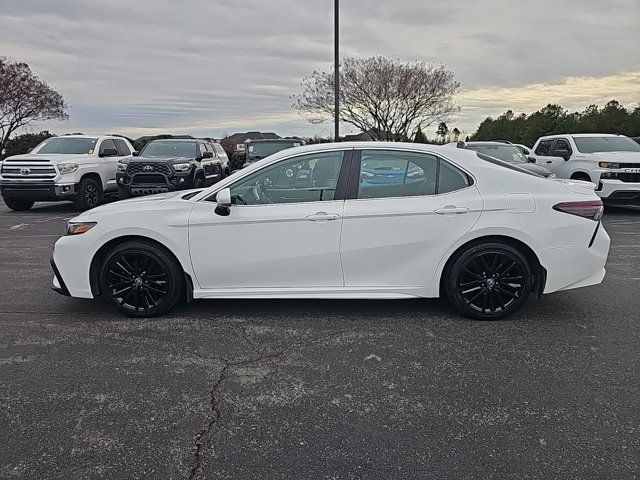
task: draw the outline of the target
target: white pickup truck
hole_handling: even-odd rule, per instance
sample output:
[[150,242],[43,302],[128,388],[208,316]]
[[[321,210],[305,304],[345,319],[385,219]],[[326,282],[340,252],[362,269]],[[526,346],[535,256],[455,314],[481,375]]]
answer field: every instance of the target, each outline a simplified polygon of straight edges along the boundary
[[130,142],[121,137],[105,136],[67,135],[69,136],[52,137],[44,141],[27,154],[12,156],[3,160],[0,170],[0,191],[6,205],[12,210],[21,211],[30,209],[36,201],[55,201],[68,200],[73,201],[78,210],[87,210],[100,204],[105,193],[112,192],[117,193],[116,172],[118,162],[126,157],[131,156],[134,150]]
[[629,205],[640,205],[640,145],[626,136],[607,134],[566,134],[540,137],[533,148],[534,155],[530,156],[538,164],[554,172],[558,178],[585,180],[595,184],[596,193],[608,204]]

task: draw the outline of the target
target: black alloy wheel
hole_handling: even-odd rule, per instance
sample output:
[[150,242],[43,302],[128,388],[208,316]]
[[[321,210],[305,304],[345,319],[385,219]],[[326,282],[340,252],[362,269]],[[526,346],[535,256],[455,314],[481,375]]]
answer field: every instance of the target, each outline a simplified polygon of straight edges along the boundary
[[151,243],[136,241],[126,243],[117,247],[108,254],[103,263],[101,274],[101,291],[105,298],[124,314],[135,317],[150,317],[160,315],[174,307],[181,297],[184,287],[184,281],[181,267],[176,259],[159,247]]
[[533,281],[531,268],[525,256],[512,246],[501,243],[487,243],[474,246],[461,253],[454,261],[446,279],[447,296],[454,306],[462,313],[473,318],[487,320],[499,319],[511,314],[520,309],[531,293]]
[[102,187],[95,179],[88,177],[84,177],[79,184],[78,191],[74,203],[77,209],[84,211],[97,207],[102,202]]

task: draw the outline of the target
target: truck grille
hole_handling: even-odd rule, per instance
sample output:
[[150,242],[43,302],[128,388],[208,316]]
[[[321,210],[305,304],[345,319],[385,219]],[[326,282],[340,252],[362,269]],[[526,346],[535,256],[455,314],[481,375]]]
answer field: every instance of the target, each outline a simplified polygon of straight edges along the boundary
[[8,179],[39,180],[49,180],[53,179],[58,175],[53,165],[43,165],[42,161],[38,161],[39,164],[34,164],[37,162],[31,160],[27,162],[19,163],[10,160],[8,161],[4,161],[0,173],[3,178]]
[[[130,162],[127,169],[127,174],[129,175],[145,173],[146,174],[163,174],[167,176],[171,176],[172,171],[168,164],[164,163],[146,163]],[[146,169],[145,171],[145,167],[151,167],[153,170]]]
[[633,183],[640,183],[640,173],[628,173],[622,172],[620,173],[613,173],[611,176],[612,179],[616,179],[622,181],[622,182]]

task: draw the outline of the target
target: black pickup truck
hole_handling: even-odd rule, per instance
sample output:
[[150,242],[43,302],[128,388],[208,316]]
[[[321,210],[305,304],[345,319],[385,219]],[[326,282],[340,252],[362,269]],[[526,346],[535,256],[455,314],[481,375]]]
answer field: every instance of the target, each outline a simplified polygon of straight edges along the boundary
[[151,141],[141,152],[134,152],[133,156],[121,160],[118,164],[116,178],[120,199],[138,196],[204,187],[212,185],[229,174],[229,160],[222,147],[217,143],[205,140],[193,139],[164,139]]

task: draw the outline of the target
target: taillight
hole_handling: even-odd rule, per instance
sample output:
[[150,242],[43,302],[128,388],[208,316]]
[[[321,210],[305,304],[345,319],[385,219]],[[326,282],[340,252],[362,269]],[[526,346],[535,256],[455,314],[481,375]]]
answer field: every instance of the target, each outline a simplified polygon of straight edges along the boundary
[[590,219],[598,222],[602,217],[604,212],[603,204],[601,200],[594,200],[592,201],[563,202],[553,206],[554,210]]

